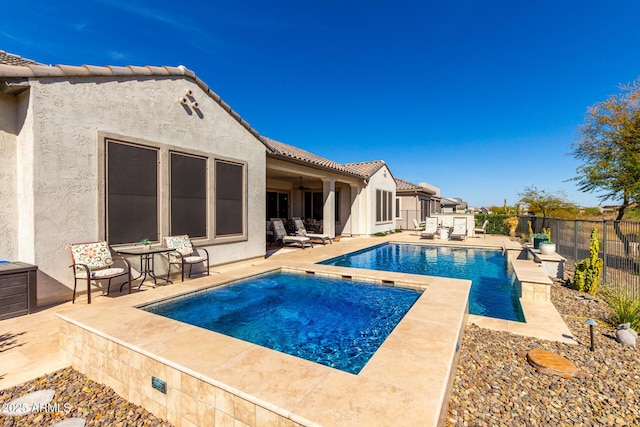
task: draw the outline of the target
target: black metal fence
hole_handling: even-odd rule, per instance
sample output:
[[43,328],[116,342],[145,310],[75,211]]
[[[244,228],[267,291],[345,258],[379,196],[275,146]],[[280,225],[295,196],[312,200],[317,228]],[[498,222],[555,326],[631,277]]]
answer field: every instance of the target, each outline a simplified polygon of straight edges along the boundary
[[589,257],[590,241],[592,229],[597,228],[599,240],[599,256],[603,261],[603,268],[602,281],[608,289],[627,292],[635,297],[640,296],[640,222],[632,221],[614,221],[568,220],[528,216],[519,217],[518,233],[529,234],[529,222],[534,233],[541,233],[543,228],[549,228],[551,232],[551,240],[556,243],[556,251],[572,263],[579,262],[583,259]]

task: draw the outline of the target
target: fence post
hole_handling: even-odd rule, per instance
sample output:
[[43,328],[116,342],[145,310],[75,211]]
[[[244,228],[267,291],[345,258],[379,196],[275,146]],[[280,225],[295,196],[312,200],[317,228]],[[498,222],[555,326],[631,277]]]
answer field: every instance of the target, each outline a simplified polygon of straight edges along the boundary
[[605,218],[603,221],[603,244],[602,248],[603,254],[603,275],[602,280],[606,285],[607,267],[607,221]]
[[574,262],[578,262],[578,225],[577,218],[574,222]]

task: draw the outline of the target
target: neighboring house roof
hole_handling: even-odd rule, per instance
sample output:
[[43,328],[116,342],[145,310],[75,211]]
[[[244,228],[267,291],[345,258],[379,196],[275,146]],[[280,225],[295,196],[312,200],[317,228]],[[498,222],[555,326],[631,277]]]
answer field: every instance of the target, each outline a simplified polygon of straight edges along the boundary
[[261,139],[272,151],[271,156],[297,160],[303,163],[307,163],[316,166],[331,170],[356,176],[361,178],[365,178],[367,177],[355,170],[344,165],[317,155],[294,146],[287,144],[265,137],[261,137]]
[[5,65],[21,66],[24,65],[45,65],[29,59],[24,58],[20,56],[8,53],[0,49],[0,64]]
[[[84,65],[80,66],[62,65],[51,66],[24,59],[0,50],[0,80],[9,81],[10,85],[3,87],[0,83],[0,92],[15,93],[22,91],[24,87],[19,84],[22,80],[33,78],[56,78],[65,77],[69,78],[106,77],[121,78],[125,77],[152,76],[164,77],[179,76],[191,79],[232,117],[262,142],[259,133],[254,129],[236,112],[227,104],[203,81],[196,76],[194,72],[181,65],[176,67],[170,66],[100,66]],[[10,82],[15,79],[19,81]],[[23,59],[21,61],[15,58]]]
[[365,178],[369,178],[375,174],[379,170],[386,165],[384,161],[380,160],[376,161],[372,161],[353,163],[344,164],[344,166],[365,177]]
[[394,178],[396,183],[396,192],[422,192],[430,196],[437,196],[436,194],[435,187],[431,188],[426,186],[426,184],[415,184],[405,180],[398,178]]

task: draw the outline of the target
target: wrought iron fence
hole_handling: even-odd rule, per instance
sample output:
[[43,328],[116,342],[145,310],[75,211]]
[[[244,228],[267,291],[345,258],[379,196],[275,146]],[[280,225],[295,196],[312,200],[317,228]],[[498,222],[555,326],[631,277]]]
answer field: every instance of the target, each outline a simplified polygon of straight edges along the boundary
[[626,292],[635,297],[640,296],[640,222],[632,221],[615,221],[569,220],[528,216],[519,217],[518,233],[528,234],[530,221],[532,232],[541,233],[543,228],[549,228],[551,232],[551,240],[556,243],[556,251],[571,263],[576,263],[589,256],[590,241],[592,229],[597,228],[599,239],[599,256],[603,261],[602,281],[609,289]]

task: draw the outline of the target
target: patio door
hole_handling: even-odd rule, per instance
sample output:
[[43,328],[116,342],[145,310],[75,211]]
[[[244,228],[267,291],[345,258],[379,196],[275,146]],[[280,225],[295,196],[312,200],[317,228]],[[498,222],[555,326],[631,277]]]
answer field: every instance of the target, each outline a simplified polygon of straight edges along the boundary
[[289,218],[289,194],[280,192],[272,192],[268,191],[267,194],[266,220],[270,220],[272,218]]

